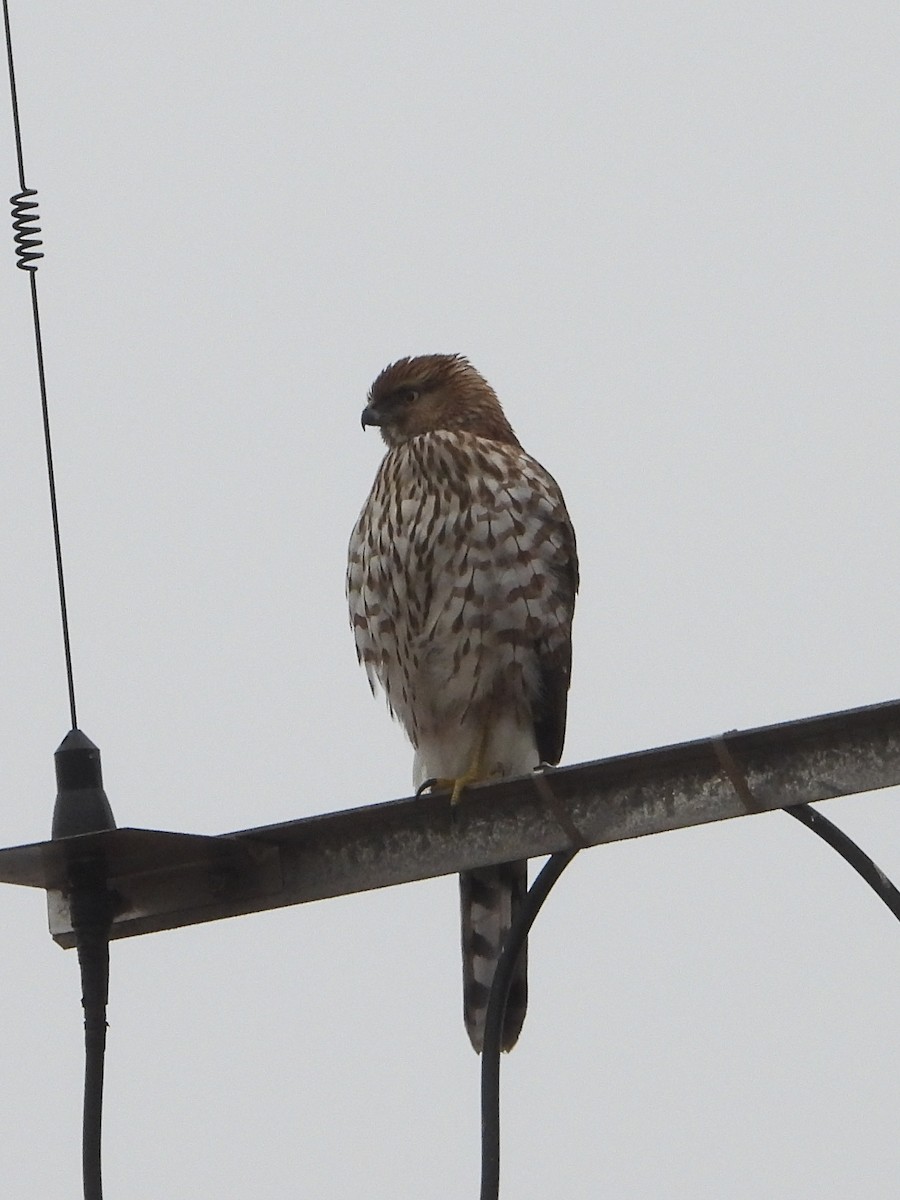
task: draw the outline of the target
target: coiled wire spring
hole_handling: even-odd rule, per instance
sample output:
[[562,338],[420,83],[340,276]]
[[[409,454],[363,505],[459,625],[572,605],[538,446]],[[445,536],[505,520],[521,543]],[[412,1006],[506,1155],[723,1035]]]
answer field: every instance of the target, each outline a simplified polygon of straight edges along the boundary
[[37,223],[40,218],[37,212],[38,202],[29,198],[37,195],[36,189],[24,188],[21,192],[11,197],[15,250],[18,257],[17,266],[21,269],[29,271],[37,271],[37,260],[45,255],[35,248],[43,244],[41,238],[34,236],[42,231]]

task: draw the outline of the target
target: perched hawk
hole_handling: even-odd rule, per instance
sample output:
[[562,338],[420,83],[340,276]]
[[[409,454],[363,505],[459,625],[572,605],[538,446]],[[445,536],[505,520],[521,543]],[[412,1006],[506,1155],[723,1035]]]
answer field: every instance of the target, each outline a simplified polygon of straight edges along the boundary
[[[415,748],[414,783],[452,787],[454,802],[469,782],[529,773],[543,762],[557,764],[563,748],[571,659],[571,626],[578,575],[574,532],[558,484],[521,447],[491,387],[465,358],[455,354],[403,358],[384,370],[371,387],[361,424],[379,426],[388,449],[350,540],[347,591],[358,656],[374,689],[378,682]],[[503,941],[527,887],[526,861],[467,872],[460,876],[465,1023],[474,1048],[481,1052],[489,990]],[[503,1049],[513,1047],[524,1019],[527,996],[524,950],[510,994],[503,1034]]]

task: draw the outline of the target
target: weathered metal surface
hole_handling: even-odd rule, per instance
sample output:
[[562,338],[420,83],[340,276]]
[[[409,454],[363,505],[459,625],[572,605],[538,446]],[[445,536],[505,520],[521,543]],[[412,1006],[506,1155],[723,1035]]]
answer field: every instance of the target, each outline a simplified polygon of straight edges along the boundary
[[62,946],[73,944],[66,893],[66,855],[103,856],[110,884],[122,899],[111,936],[121,937],[402,883],[502,861],[543,855],[579,843],[594,845],[900,784],[900,700],[890,703],[741,732],[715,737],[550,771],[541,776],[470,788],[452,811],[446,794],[399,800],[211,838],[137,830],[119,830],[0,851],[0,880],[50,888],[51,933]]

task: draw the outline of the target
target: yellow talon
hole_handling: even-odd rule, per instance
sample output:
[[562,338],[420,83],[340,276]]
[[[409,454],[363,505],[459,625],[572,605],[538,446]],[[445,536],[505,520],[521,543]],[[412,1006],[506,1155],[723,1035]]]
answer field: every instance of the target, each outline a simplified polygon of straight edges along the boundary
[[465,787],[474,782],[478,782],[478,777],[468,771],[463,775],[457,778],[451,777],[434,777],[425,781],[417,791],[417,795],[426,790],[451,791],[450,803],[456,806]]
[[488,738],[488,729],[486,725],[478,740],[471,763],[463,775],[455,778],[438,779],[434,781],[435,787],[451,789],[450,806],[455,806],[459,801],[463,790],[471,784],[483,781],[486,777],[483,771],[483,762],[486,745]]
[[452,806],[457,804],[465,787],[474,782],[478,782],[479,776],[470,768],[464,775],[454,780],[447,781],[452,784],[452,788],[450,802]]

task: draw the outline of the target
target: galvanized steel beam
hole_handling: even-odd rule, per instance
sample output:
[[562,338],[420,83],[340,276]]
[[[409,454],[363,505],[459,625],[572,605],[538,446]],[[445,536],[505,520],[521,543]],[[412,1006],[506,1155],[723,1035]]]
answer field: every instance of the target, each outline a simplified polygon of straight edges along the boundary
[[575,845],[591,846],[900,784],[900,700],[888,703],[624,755],[498,783],[470,787],[452,810],[446,793],[400,800],[212,837],[132,829],[113,830],[0,851],[0,881],[47,888],[52,936],[64,947],[74,945],[68,899],[69,880],[86,866],[102,869],[119,905],[110,936],[123,937],[403,883],[503,861],[540,856]]

